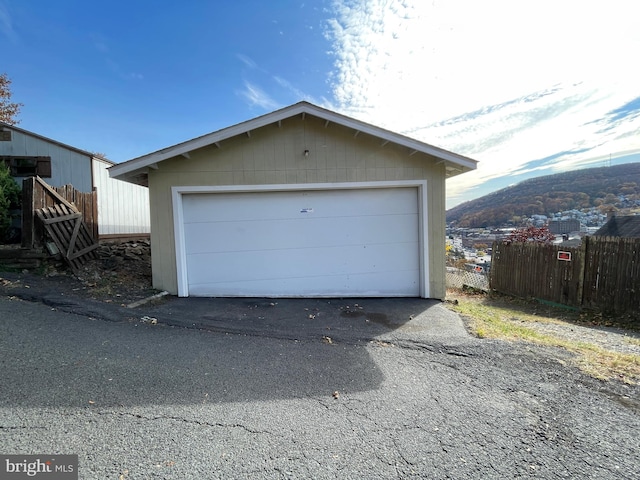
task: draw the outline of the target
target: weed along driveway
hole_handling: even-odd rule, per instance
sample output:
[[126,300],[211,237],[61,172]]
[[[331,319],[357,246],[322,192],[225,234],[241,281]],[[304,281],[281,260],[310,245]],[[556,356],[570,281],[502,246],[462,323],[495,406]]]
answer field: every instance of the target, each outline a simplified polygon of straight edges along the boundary
[[569,365],[569,353],[554,348],[473,338],[467,334],[460,317],[438,302],[414,299],[368,299],[358,300],[170,299],[135,309],[68,298],[56,302],[50,292],[46,302],[25,300],[5,289],[0,297],[0,442],[3,454],[78,454],[80,479],[383,478],[475,479],[480,478],[577,478],[612,479],[640,477],[640,451],[637,436],[640,426],[638,388],[620,383],[597,381]]

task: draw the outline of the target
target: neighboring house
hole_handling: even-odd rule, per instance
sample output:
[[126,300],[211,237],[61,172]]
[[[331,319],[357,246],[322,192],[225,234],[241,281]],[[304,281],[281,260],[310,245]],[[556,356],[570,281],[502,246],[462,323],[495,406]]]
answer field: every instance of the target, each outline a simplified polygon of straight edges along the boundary
[[110,176],[149,187],[151,204],[151,244],[154,287],[181,296],[244,296],[277,297],[409,296],[445,298],[445,178],[476,169],[476,161],[302,101],[282,109],[111,167]]
[[110,177],[107,169],[115,163],[82,150],[0,121],[0,162],[4,162],[9,168],[12,175],[21,186],[24,178],[37,175],[44,179],[49,185],[56,187],[71,184],[77,191],[90,192],[96,187],[98,202],[98,230],[100,236],[118,236],[150,233],[148,188],[115,180]]
[[640,238],[640,215],[634,215],[632,216],[611,216],[607,222],[592,235],[594,236],[601,236],[635,238]]

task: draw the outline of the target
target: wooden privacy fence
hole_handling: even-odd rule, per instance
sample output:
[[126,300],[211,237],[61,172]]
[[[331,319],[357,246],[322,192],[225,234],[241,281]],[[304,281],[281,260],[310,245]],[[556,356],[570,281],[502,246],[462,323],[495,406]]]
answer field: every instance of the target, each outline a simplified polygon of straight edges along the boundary
[[585,255],[584,284],[582,306],[598,308],[607,311],[640,313],[640,238],[589,237],[585,247]]
[[490,288],[496,291],[521,297],[530,297],[579,308],[595,308],[603,311],[619,313],[640,311],[640,239],[604,237],[584,237],[581,247],[572,248],[528,242],[524,243],[517,242],[509,244],[497,242],[493,244],[492,264],[490,275]]
[[[55,189],[51,187],[38,177],[23,180],[23,247],[32,248],[44,239],[44,230],[54,243],[62,256],[73,270],[77,271],[87,258],[96,258],[97,238],[97,231],[92,232],[85,222],[83,212],[77,208],[76,204],[63,196],[77,200],[82,208],[89,209],[89,218],[94,220],[94,230],[97,230],[96,195],[93,191],[93,199],[87,194],[82,194],[69,185]],[[34,222],[35,216],[40,221]]]

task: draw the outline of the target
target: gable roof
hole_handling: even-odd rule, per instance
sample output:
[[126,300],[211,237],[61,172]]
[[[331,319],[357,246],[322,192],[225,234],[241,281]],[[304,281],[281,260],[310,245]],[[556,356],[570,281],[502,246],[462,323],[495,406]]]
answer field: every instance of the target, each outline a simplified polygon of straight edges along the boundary
[[109,169],[111,177],[146,186],[147,168],[157,168],[157,163],[176,156],[187,156],[191,151],[221,142],[235,136],[300,115],[308,115],[322,119],[328,124],[333,123],[349,128],[359,133],[365,133],[383,140],[383,144],[390,142],[406,147],[410,154],[421,152],[437,158],[446,163],[447,177],[456,175],[475,169],[478,162],[469,158],[425,143],[420,141],[352,118],[315,105],[304,101],[295,104],[235,125],[186,141],[130,160],[113,166]]
[[640,215],[636,215],[632,216],[614,216],[607,221],[604,225],[593,234],[593,236],[608,236],[634,238],[640,238]]
[[66,149],[80,154],[88,156],[90,158],[95,158],[110,164],[112,165],[115,163],[105,158],[98,157],[91,152],[86,151],[69,145],[52,139],[36,133],[15,126],[4,122],[0,121],[0,130],[13,130],[19,132],[23,134]]

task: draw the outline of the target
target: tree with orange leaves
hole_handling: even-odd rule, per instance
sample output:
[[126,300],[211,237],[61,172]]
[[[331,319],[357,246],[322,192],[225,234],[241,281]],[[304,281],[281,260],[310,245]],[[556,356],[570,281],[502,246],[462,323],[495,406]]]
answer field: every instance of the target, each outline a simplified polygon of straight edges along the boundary
[[23,104],[19,103],[15,103],[11,101],[12,97],[12,94],[10,89],[11,81],[6,73],[0,73],[0,121],[13,125],[19,123],[17,117]]

